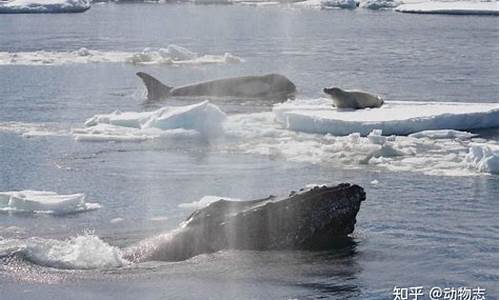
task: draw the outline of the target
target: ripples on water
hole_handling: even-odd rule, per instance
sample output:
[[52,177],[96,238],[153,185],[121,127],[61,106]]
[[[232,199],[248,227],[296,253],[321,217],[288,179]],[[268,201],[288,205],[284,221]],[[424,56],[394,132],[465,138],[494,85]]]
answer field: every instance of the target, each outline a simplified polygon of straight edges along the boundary
[[[485,287],[490,297],[498,297],[498,176],[442,177],[401,172],[396,173],[370,169],[346,170],[324,164],[312,165],[237,153],[221,153],[213,144],[195,139],[147,144],[105,144],[77,143],[65,135],[27,139],[14,132],[1,132],[0,137],[1,191],[24,189],[50,190],[65,193],[85,192],[89,201],[102,203],[103,208],[89,213],[60,217],[41,215],[0,215],[0,237],[25,241],[29,237],[63,240],[91,228],[94,234],[113,246],[124,247],[151,235],[173,228],[191,212],[178,205],[195,201],[207,194],[247,199],[264,197],[270,194],[285,194],[308,183],[356,182],[366,188],[368,199],[362,205],[352,243],[332,252],[272,252],[226,251],[196,257],[180,263],[153,262],[101,270],[60,270],[38,266],[19,254],[0,257],[1,299],[37,299],[87,297],[132,299],[199,298],[302,298],[372,299],[391,298],[393,286]],[[47,51],[74,51],[83,47],[104,52],[140,52],[146,47],[165,47],[170,44],[181,45],[201,54],[221,54],[228,52],[243,58],[244,63],[189,66],[147,65],[141,66],[119,63],[68,64],[55,66],[0,66],[0,96],[0,120],[42,125],[66,132],[94,115],[115,110],[136,111],[156,108],[141,106],[142,88],[134,73],[140,70],[155,74],[173,85],[219,77],[258,73],[277,72],[285,74],[295,82],[303,97],[319,97],[324,86],[335,85],[376,91],[391,100],[498,102],[498,17],[476,17],[400,15],[392,12],[346,11],[323,11],[268,7],[165,5],[121,5],[105,4],[95,6],[85,14],[75,15],[3,16],[0,20],[0,51],[16,52]],[[220,107],[229,114],[271,110],[271,105],[220,103]]]

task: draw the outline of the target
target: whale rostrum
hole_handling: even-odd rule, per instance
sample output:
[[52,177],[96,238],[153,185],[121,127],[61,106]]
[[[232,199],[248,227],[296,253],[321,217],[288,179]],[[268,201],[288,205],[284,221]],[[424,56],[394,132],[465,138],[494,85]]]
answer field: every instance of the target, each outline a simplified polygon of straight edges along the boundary
[[125,258],[137,262],[152,260],[173,261],[183,260],[204,253],[210,253],[225,249],[251,250],[318,249],[326,249],[345,238],[353,232],[361,202],[366,198],[363,188],[357,185],[345,183],[334,186],[318,186],[306,191],[292,192],[288,197],[281,199],[271,196],[264,199],[248,201],[235,201],[219,200],[201,209],[194,211],[180,227],[170,232],[144,240],[125,250]]
[[265,99],[282,101],[294,96],[296,91],[296,87],[289,79],[282,75],[278,74],[270,74],[259,76],[247,76],[226,78],[194,83],[177,87],[171,87],[164,84],[160,81],[147,73],[139,72],[135,74],[141,78],[147,89],[147,100],[152,101],[165,99],[171,97],[230,97],[248,99]]

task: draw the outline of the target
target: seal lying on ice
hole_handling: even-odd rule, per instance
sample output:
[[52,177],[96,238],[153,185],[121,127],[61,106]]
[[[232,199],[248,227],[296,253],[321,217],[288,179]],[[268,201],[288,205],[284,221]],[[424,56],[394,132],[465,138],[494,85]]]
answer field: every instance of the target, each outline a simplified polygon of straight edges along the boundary
[[164,99],[170,97],[198,97],[202,96],[215,97],[255,98],[264,99],[274,99],[282,101],[295,94],[297,88],[289,79],[282,75],[278,74],[269,74],[261,76],[248,76],[227,78],[195,83],[178,87],[169,87],[150,75],[139,71],[136,75],[141,78],[145,85],[147,90],[147,99],[150,101]]
[[355,109],[370,108],[374,108],[382,106],[384,102],[380,96],[372,95],[368,93],[360,91],[347,91],[336,87],[330,88],[324,88],[323,92],[331,96],[334,102],[334,105],[338,108],[350,108]]
[[191,215],[179,228],[167,233],[140,242],[125,250],[125,258],[137,262],[151,260],[176,261],[187,259],[202,253],[210,253],[225,249],[254,250],[311,249],[324,249],[332,247],[336,243],[344,241],[347,235],[353,232],[361,202],[366,198],[364,190],[359,186],[346,183],[331,187],[323,186],[297,193],[293,192],[286,198],[279,200],[271,196],[265,199],[248,201],[234,201],[220,200],[212,203],[204,208],[194,211]]

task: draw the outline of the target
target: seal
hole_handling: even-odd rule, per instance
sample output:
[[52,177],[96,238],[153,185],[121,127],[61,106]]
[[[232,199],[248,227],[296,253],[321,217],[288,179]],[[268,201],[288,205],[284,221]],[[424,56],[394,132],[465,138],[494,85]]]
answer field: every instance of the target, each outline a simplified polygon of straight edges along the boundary
[[160,81],[147,73],[139,72],[135,74],[141,78],[147,89],[147,100],[150,101],[165,99],[171,97],[201,97],[205,96],[212,97],[229,97],[242,98],[246,99],[250,98],[278,100],[282,101],[294,96],[296,91],[296,87],[289,79],[282,75],[278,74],[269,74],[261,76],[248,76],[227,78],[201,82],[186,85],[177,87],[171,87],[164,84]]
[[334,186],[317,186],[313,188],[296,192],[291,192],[289,196],[280,199],[273,196],[264,199],[245,201],[235,201],[219,200],[193,212],[178,228],[166,233],[142,241],[126,249],[125,256],[128,260],[138,262],[151,260],[174,261],[184,260],[203,253],[210,253],[225,249],[252,250],[265,250],[304,249],[313,250],[332,249],[346,242],[347,235],[353,232],[361,202],[366,199],[366,194],[361,186],[345,183]]
[[324,88],[323,92],[329,95],[333,100],[335,107],[340,108],[362,109],[365,108],[375,108],[383,106],[384,100],[379,96],[373,95],[365,92],[359,91],[350,91],[339,89],[341,88],[333,87],[331,88]]

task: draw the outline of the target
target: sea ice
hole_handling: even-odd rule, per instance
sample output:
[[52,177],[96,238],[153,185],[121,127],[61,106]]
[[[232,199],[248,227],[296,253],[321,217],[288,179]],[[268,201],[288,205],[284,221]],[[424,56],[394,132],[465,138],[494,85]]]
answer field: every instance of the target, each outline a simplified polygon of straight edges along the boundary
[[473,15],[498,15],[498,1],[424,1],[426,2],[411,3],[403,4],[395,8],[395,11],[405,13],[437,14]]
[[97,209],[101,207],[98,203],[91,203],[85,202],[85,194],[80,193],[67,195],[60,195],[54,192],[40,191],[25,190],[21,191],[0,192],[0,211],[27,213],[42,213],[59,215],[77,213]]
[[91,1],[87,0],[12,0],[10,1],[0,1],[0,13],[8,13],[12,14],[17,13],[72,13],[83,12],[89,9]]
[[492,173],[493,174],[498,174],[499,164],[499,154],[498,147],[491,147],[483,145],[472,145],[469,149],[469,151],[465,158],[466,164],[470,167],[476,169],[480,172]]
[[222,55],[200,55],[185,48],[172,44],[164,48],[146,48],[140,52],[112,51],[103,51],[81,48],[75,51],[65,51],[61,52],[49,51],[19,52],[0,52],[0,65],[55,65],[85,63],[128,63],[142,65],[158,64],[183,65],[222,64],[233,64],[243,62],[241,58],[226,52]]
[[426,137],[432,139],[449,139],[453,138],[462,139],[469,139],[478,135],[469,132],[454,130],[446,129],[442,129],[444,130],[426,130],[414,133],[409,135],[409,137],[419,138],[423,138]]
[[382,107],[353,110],[338,110],[332,106],[332,102],[328,98],[321,101],[296,100],[274,105],[273,110],[277,121],[290,130],[324,134],[329,133],[335,135],[346,135],[356,132],[366,135],[374,129],[381,129],[385,135],[405,135],[426,130],[446,129],[465,130],[498,127],[498,103],[469,103],[447,102],[421,102],[387,101]]
[[322,9],[342,8],[345,9],[353,9],[357,7],[357,2],[354,0],[308,0],[304,1],[294,2],[293,5],[295,7],[315,8]]
[[477,153],[467,161],[466,157],[469,153],[472,146],[478,145],[490,148],[492,153],[498,155],[498,142],[470,136],[466,139],[464,134],[460,139],[452,135],[448,138],[429,138],[429,136],[441,136],[442,130],[435,134],[428,132],[420,138],[415,137],[391,135],[381,135],[385,132],[375,128],[364,137],[360,133],[354,132],[345,136],[335,136],[328,133],[324,134],[313,134],[290,130],[282,127],[280,123],[275,122],[276,115],[270,112],[261,113],[230,115],[224,123],[224,129],[227,136],[231,137],[234,142],[226,145],[227,151],[232,152],[238,151],[243,153],[263,155],[276,159],[283,159],[297,162],[336,166],[344,168],[366,168],[366,165],[378,169],[383,169],[393,171],[416,172],[429,175],[448,176],[468,176],[489,173],[494,174],[498,171],[493,168],[476,168],[478,157],[490,158],[489,152],[482,156]]
[[192,209],[199,209],[207,206],[212,203],[220,200],[237,201],[241,201],[240,199],[224,197],[207,195],[208,196],[203,196],[200,200],[191,202],[189,203],[182,203],[177,206],[181,208]]
[[176,107],[170,106],[166,106],[155,111],[147,112],[124,112],[116,111],[110,114],[95,115],[84,123],[86,128],[77,129],[73,129],[73,134],[76,140],[83,141],[121,141],[138,142],[161,137],[169,138],[218,135],[222,130],[222,123],[227,116],[216,106],[206,101],[196,104]]
[[394,0],[367,0],[365,1],[361,1],[359,7],[369,9],[375,10],[388,9],[392,9],[396,7],[400,4],[400,1]]

